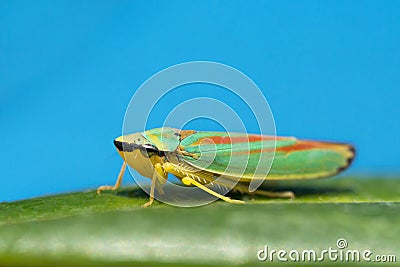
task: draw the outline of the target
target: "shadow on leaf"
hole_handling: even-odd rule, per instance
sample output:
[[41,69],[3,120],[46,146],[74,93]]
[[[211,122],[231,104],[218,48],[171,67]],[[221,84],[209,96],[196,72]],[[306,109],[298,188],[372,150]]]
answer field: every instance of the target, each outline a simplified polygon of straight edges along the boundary
[[[341,194],[347,194],[354,193],[354,190],[350,188],[337,187],[327,186],[309,186],[294,184],[296,185],[288,185],[268,184],[264,184],[258,189],[261,190],[276,192],[291,191],[295,194],[296,198],[310,196],[336,195]],[[143,190],[139,187],[126,187],[120,189],[116,195],[129,198],[138,198],[147,199],[149,195]],[[240,199],[247,194],[242,194],[238,192],[234,192],[230,191],[227,195],[233,198]],[[265,196],[257,195],[256,197],[260,199],[271,199]]]

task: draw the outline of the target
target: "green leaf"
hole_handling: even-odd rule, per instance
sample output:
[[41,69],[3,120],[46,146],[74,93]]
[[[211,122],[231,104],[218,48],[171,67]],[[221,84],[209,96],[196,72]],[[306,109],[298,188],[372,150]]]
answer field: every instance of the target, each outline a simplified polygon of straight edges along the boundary
[[[149,208],[140,208],[147,200],[147,195],[137,188],[124,188],[115,193],[109,192],[98,195],[92,191],[51,196],[0,204],[0,264],[5,265],[112,265],[169,266],[228,266],[281,265],[278,260],[261,262],[257,260],[257,252],[267,245],[270,250],[321,250],[330,248],[337,249],[336,242],[339,238],[345,238],[348,243],[347,249],[363,251],[367,249],[372,251],[374,255],[396,255],[399,262],[400,235],[398,229],[400,218],[400,190],[398,179],[341,177],[334,179],[266,184],[272,190],[293,190],[296,194],[295,200],[243,196],[235,194],[230,197],[246,200],[246,205],[234,205],[219,201],[199,208],[176,208],[157,202]],[[346,265],[346,262],[333,262],[326,258],[323,265]]]

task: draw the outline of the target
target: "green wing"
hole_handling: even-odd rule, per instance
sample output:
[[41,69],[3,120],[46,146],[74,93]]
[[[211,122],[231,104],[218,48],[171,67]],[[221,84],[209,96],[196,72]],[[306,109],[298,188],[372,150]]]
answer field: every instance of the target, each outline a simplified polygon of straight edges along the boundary
[[[330,176],[336,174],[349,166],[355,154],[352,146],[347,144],[300,140],[290,137],[276,137],[236,133],[212,132],[194,132],[181,140],[179,148],[182,152],[180,156],[181,160],[199,169],[229,177],[239,178],[243,181],[254,179],[265,179],[265,178],[278,180],[289,179],[309,179]],[[276,149],[274,155],[274,149],[276,143]]]

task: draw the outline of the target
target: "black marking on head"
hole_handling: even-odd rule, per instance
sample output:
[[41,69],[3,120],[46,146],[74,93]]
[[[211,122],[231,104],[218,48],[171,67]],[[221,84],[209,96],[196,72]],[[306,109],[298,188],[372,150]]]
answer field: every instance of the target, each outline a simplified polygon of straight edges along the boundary
[[118,150],[119,151],[123,151],[123,142],[118,141],[114,140],[114,144],[115,146]]
[[132,143],[118,141],[114,140],[114,144],[118,150],[119,151],[128,152],[132,152],[137,149],[141,150],[142,152],[146,152],[148,156],[156,154],[161,157],[165,155],[163,151],[161,151],[154,146],[149,144],[145,144],[139,145]]
[[164,157],[165,155],[164,151],[161,151],[155,148],[151,148],[147,147],[145,149],[141,149],[141,152],[146,156],[150,157],[154,155],[156,155],[160,157]]
[[114,140],[114,144],[118,150],[118,151],[131,152],[134,150],[139,148],[140,146],[131,143],[118,141]]

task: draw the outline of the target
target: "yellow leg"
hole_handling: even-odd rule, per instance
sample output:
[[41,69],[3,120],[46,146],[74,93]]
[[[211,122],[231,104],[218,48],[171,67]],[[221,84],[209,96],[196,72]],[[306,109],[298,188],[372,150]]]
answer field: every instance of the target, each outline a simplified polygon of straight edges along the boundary
[[276,192],[260,190],[257,190],[253,193],[258,195],[265,196],[275,198],[286,198],[295,199],[295,194],[291,191]]
[[235,200],[228,197],[222,195],[208,188],[196,181],[188,177],[184,177],[181,181],[186,185],[193,185],[216,197],[221,199],[229,203],[236,204],[243,204],[246,202],[239,200]]
[[237,184],[234,189],[235,190],[241,192],[239,193],[244,193],[250,195],[259,195],[274,198],[288,198],[293,199],[295,198],[295,194],[291,191],[275,192],[271,191],[267,191],[260,189],[253,192],[249,192],[247,186],[239,184]]
[[[164,171],[161,164],[160,163],[156,163],[154,166],[155,171],[154,172],[152,179],[152,183],[151,184],[149,201],[143,205],[141,206],[144,207],[144,208],[150,206],[154,201],[154,197],[155,187],[157,186],[161,179],[167,179],[167,175]],[[162,188],[160,187],[161,188],[157,190],[159,190]]]
[[100,186],[97,190],[97,194],[99,194],[102,192],[100,191],[109,190],[115,190],[119,188],[122,182],[123,177],[126,169],[126,162],[124,161],[119,174],[116,182],[114,186]]
[[[212,195],[225,201],[231,203],[239,204],[243,204],[246,202],[239,200],[234,200],[228,197],[222,195],[210,189],[198,182],[188,176],[189,172],[185,169],[177,165],[169,163],[170,162],[165,162],[163,165],[163,170],[168,173],[170,173],[180,178],[180,177],[184,177],[180,180],[186,185],[193,185]],[[190,174],[193,175],[193,173]]]
[[150,194],[149,201],[142,205],[143,208],[150,206],[153,203],[154,199],[154,194],[157,178],[155,177],[156,175],[156,171],[153,176],[150,190]]

